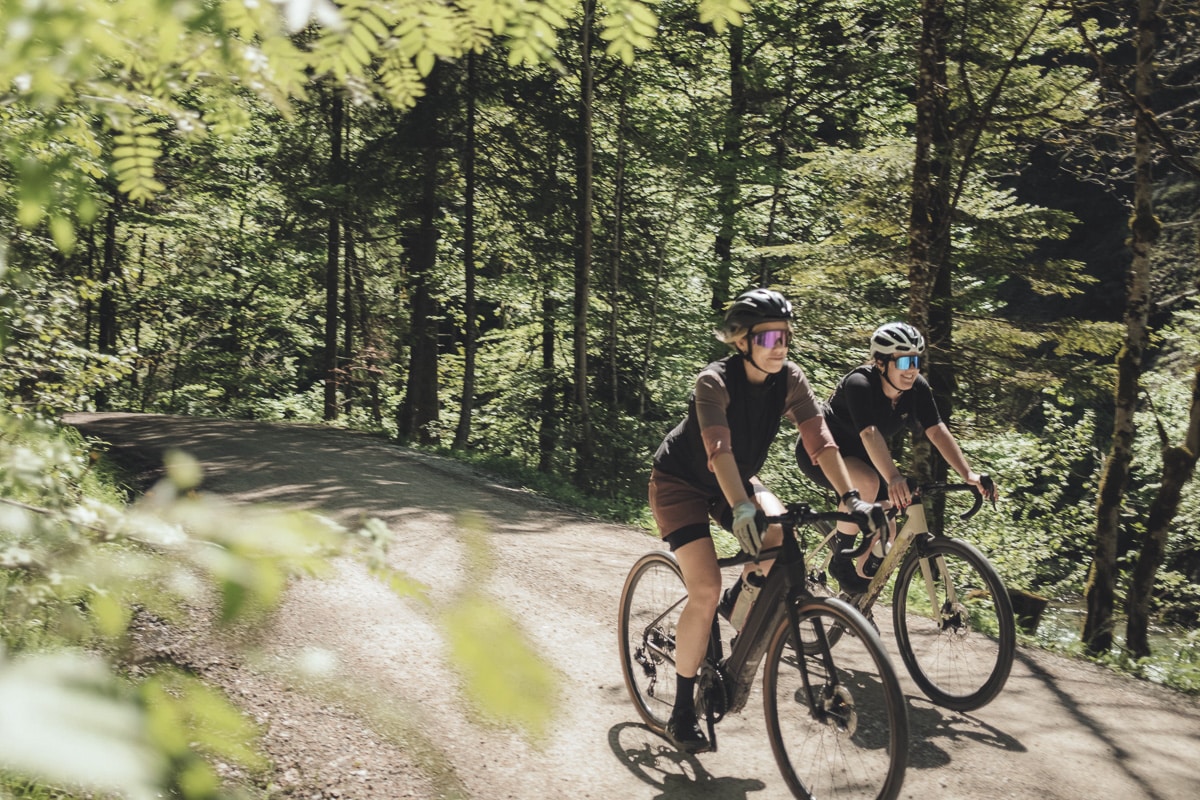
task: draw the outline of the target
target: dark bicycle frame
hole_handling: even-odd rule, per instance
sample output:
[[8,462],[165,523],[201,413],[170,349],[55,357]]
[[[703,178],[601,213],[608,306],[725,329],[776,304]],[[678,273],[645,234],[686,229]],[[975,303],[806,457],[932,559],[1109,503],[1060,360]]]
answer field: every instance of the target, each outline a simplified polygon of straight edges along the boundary
[[[701,667],[700,685],[711,749],[716,752],[715,724],[727,713],[737,713],[745,707],[772,633],[777,629],[783,616],[788,615],[794,642],[800,643],[798,608],[803,601],[817,597],[811,592],[806,576],[805,553],[795,534],[796,525],[808,525],[821,521],[854,521],[850,515],[842,512],[814,512],[807,503],[788,503],[784,514],[765,518],[768,524],[780,524],[783,529],[782,545],[761,551],[757,559],[743,552],[731,557],[719,558],[717,563],[722,569],[748,563],[774,560],[766,581],[731,646],[729,656],[725,657],[718,616],[714,615],[706,660]],[[830,650],[823,625],[815,625],[827,672],[836,681]],[[804,686],[811,702],[815,705],[805,659],[798,660]],[[863,616],[853,606],[835,598],[821,598],[827,602],[840,603],[856,615]],[[710,707],[713,702],[723,703],[718,708]],[[714,664],[718,672],[714,675],[711,671]],[[863,617],[863,626],[869,625]]]

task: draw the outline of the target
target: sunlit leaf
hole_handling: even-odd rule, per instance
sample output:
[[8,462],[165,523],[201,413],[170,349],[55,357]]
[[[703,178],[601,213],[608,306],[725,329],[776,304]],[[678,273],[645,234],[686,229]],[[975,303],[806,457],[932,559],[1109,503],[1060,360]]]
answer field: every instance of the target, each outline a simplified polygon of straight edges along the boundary
[[0,748],[6,770],[52,782],[77,785],[102,793],[115,792],[132,800],[149,800],[158,797],[157,780],[163,764],[151,743],[143,736],[142,718],[136,704],[121,692],[115,680],[98,659],[66,653],[0,661]]
[[519,629],[495,604],[473,595],[455,604],[442,618],[451,650],[452,661],[463,675],[468,693],[485,713],[505,723],[516,723],[537,736],[544,734],[548,728],[557,703],[558,678],[549,665],[540,660]]

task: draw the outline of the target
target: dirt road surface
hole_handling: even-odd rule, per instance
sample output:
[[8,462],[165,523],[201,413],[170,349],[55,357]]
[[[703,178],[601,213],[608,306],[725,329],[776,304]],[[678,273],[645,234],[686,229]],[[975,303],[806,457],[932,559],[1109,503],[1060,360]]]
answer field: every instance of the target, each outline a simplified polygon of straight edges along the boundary
[[[198,458],[206,469],[203,489],[238,500],[317,509],[351,526],[365,516],[379,517],[395,532],[392,563],[428,585],[452,590],[471,578],[455,519],[466,510],[485,518],[494,565],[484,590],[512,613],[563,682],[563,703],[546,740],[532,743],[519,732],[487,724],[463,702],[438,628],[408,599],[398,598],[350,562],[329,578],[296,580],[264,637],[258,659],[237,659],[195,630],[171,643],[176,655],[228,693],[264,730],[263,744],[274,765],[268,796],[362,800],[413,798],[668,800],[772,800],[790,797],[769,751],[760,703],[754,696],[743,712],[720,723],[718,752],[687,758],[641,725],[624,689],[616,646],[616,608],[624,576],[638,555],[661,545],[645,533],[571,513],[446,459],[430,457],[365,435],[311,426],[129,414],[71,414],[65,421],[113,445],[114,454],[146,458],[174,447]],[[940,710],[925,700],[907,677],[886,628],[883,635],[907,695],[912,741],[903,797],[931,800],[986,798],[1193,800],[1200,797],[1200,702],[1177,693],[1034,649],[1020,648],[1008,686],[989,706],[968,714]],[[331,652],[348,689],[310,686],[287,677],[296,658]]]

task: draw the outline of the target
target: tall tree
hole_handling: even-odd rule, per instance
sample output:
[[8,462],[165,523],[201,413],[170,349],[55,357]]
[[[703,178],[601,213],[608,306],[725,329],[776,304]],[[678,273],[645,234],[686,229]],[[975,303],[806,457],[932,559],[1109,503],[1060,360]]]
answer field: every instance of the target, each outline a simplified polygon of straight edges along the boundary
[[438,330],[440,303],[435,290],[435,271],[440,230],[438,223],[441,216],[440,172],[445,142],[442,127],[444,120],[442,105],[447,101],[444,78],[444,67],[434,67],[426,81],[427,93],[411,112],[406,124],[417,157],[418,192],[406,213],[408,229],[403,241],[409,268],[408,274],[411,309],[409,366],[404,400],[401,406],[398,428],[401,438],[413,437],[424,443],[433,443],[437,438],[436,425],[439,419]]
[[593,127],[594,71],[592,48],[593,20],[595,12],[595,0],[585,0],[580,47],[580,88],[578,126],[575,155],[576,159],[576,228],[574,298],[574,403],[576,419],[576,461],[575,478],[583,487],[588,484],[595,449],[591,416],[588,359],[588,327],[593,249]]
[[466,58],[466,84],[465,99],[466,105],[465,136],[462,156],[464,180],[463,238],[464,286],[464,358],[462,390],[458,422],[453,443],[455,449],[465,449],[471,436],[471,415],[474,409],[477,342],[476,251],[476,139],[478,94],[477,53],[469,52]]
[[1134,191],[1129,243],[1132,255],[1126,280],[1125,340],[1117,361],[1118,370],[1113,425],[1113,439],[1101,476],[1093,557],[1086,592],[1087,615],[1083,631],[1083,641],[1089,653],[1098,654],[1111,650],[1114,632],[1113,613],[1117,574],[1117,546],[1123,497],[1129,484],[1135,433],[1135,414],[1141,389],[1141,377],[1149,330],[1151,252],[1162,228],[1153,210],[1153,164],[1150,99],[1153,90],[1155,41],[1159,21],[1156,0],[1138,0],[1133,32],[1135,59],[1134,94]]
[[1151,619],[1151,606],[1157,573],[1164,560],[1171,525],[1179,509],[1184,488],[1194,474],[1200,450],[1200,366],[1193,371],[1193,378],[1189,420],[1182,445],[1171,445],[1165,431],[1160,427],[1159,433],[1162,445],[1163,465],[1159,489],[1149,509],[1142,546],[1132,573],[1125,606],[1127,616],[1126,647],[1136,659],[1151,655],[1148,633]]
[[743,26],[731,27],[728,34],[729,62],[728,66],[729,104],[725,113],[723,129],[715,176],[717,199],[717,232],[714,243],[716,259],[716,273],[713,278],[711,306],[714,312],[721,313],[735,292],[731,284],[733,270],[733,246],[736,235],[744,119],[747,113],[747,90],[745,70],[745,31]]
[[323,414],[326,421],[336,420],[338,416],[339,350],[339,281],[341,238],[341,188],[344,183],[343,127],[344,123],[344,100],[336,86],[331,92],[329,120],[330,150],[328,170],[328,189],[331,193],[327,207],[327,252],[324,276],[325,310],[323,360],[324,404]]

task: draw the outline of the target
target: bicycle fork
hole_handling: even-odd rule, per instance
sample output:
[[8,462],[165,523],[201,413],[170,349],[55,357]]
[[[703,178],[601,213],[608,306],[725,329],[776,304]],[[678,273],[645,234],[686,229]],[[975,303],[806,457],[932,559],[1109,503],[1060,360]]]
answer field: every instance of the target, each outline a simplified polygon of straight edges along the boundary
[[[952,576],[948,573],[943,556],[920,557],[919,564],[930,604],[930,616],[939,629],[944,630],[951,628],[958,629],[962,623],[962,618],[959,612],[960,606],[956,588]],[[939,604],[936,583],[941,583],[945,593],[945,600]]]
[[820,658],[826,681],[820,686],[816,686],[810,672],[806,647],[801,636],[799,614],[794,603],[788,602],[788,619],[802,685],[808,708],[814,719],[823,724],[834,724],[844,729],[849,729],[849,715],[842,713],[836,699],[840,697],[837,672],[833,663],[831,649],[824,622],[819,615],[813,617],[812,622],[816,650]]

